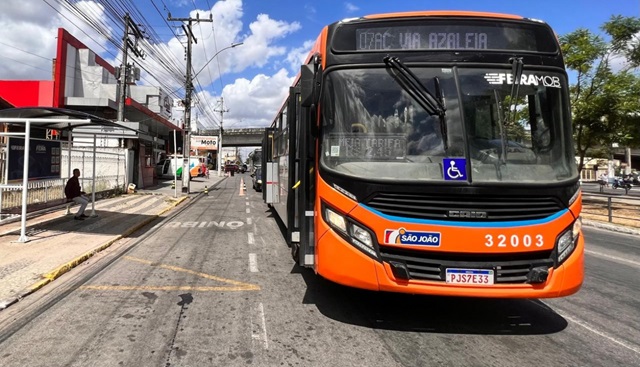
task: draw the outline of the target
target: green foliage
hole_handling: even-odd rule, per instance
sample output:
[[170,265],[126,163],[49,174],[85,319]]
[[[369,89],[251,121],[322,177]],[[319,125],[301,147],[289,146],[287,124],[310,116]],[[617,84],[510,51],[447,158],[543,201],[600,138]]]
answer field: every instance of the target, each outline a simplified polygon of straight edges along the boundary
[[580,29],[560,37],[561,47],[567,68],[577,73],[577,80],[570,88],[574,131],[581,170],[586,152],[595,153],[602,152],[604,147],[611,147],[613,142],[623,146],[639,146],[638,131],[638,115],[640,111],[640,79],[636,71],[640,63],[640,55],[638,34],[640,34],[640,18],[614,16],[601,27],[608,40],[585,29]]

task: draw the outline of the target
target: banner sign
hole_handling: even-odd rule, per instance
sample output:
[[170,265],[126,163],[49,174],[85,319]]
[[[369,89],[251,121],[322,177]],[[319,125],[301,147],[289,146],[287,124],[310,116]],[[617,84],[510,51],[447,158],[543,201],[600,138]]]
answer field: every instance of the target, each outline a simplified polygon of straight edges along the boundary
[[191,150],[217,150],[218,144],[218,136],[202,136],[192,135],[190,140]]
[[[61,142],[57,140],[30,139],[28,180],[32,180],[61,178]],[[19,181],[23,179],[23,175],[25,139],[17,137],[9,137],[8,142],[8,182],[14,181]]]

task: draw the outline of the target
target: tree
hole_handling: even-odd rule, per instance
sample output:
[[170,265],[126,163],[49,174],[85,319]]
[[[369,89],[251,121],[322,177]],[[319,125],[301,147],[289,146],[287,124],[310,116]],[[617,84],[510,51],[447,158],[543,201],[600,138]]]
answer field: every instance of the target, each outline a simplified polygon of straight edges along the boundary
[[611,148],[613,143],[627,145],[640,142],[634,135],[638,129],[636,125],[640,111],[640,79],[637,72],[640,62],[640,18],[631,17],[614,16],[601,27],[610,41],[585,29],[580,29],[560,37],[561,46],[567,68],[577,73],[576,83],[570,86],[573,122],[577,151],[580,158],[579,169],[583,169],[586,153],[598,148],[607,147],[606,151]]

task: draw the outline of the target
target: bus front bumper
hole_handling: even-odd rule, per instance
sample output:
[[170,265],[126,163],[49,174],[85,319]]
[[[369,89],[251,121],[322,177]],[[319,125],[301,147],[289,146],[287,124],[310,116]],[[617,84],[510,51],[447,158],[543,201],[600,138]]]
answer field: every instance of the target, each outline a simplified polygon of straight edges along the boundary
[[394,275],[390,265],[373,259],[354,247],[330,229],[318,241],[316,251],[316,272],[325,278],[342,285],[369,290],[431,295],[500,298],[549,298],[565,296],[575,293],[580,289],[584,275],[584,240],[582,235],[578,238],[575,249],[565,262],[556,268],[550,268],[546,282],[535,284],[522,283],[514,284],[496,284],[488,286],[452,285],[442,281],[431,281],[398,279]]

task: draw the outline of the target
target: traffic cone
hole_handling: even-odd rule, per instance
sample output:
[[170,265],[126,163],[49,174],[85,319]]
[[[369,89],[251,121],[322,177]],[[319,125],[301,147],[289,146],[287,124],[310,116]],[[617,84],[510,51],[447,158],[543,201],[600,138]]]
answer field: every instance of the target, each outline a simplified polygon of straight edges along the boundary
[[239,196],[245,196],[245,187],[243,179],[241,177],[240,187]]

